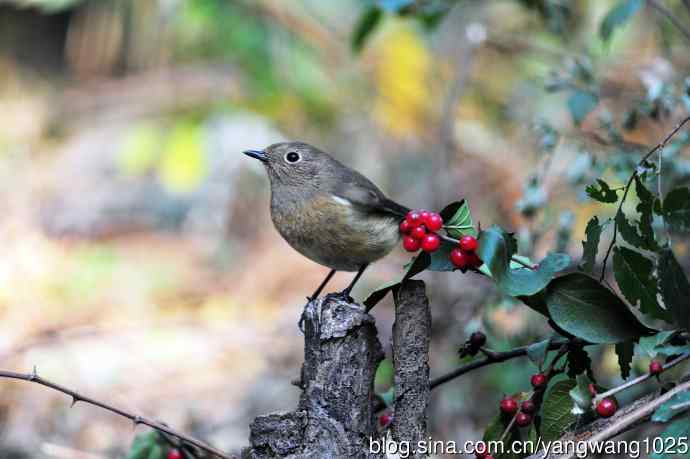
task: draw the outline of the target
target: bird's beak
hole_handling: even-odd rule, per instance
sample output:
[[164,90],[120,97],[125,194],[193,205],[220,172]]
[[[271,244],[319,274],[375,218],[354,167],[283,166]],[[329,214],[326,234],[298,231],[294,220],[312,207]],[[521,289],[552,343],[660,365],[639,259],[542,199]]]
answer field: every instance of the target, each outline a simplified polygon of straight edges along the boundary
[[246,155],[259,160],[260,161],[265,163],[268,162],[268,157],[265,151],[259,150],[247,150],[243,152]]

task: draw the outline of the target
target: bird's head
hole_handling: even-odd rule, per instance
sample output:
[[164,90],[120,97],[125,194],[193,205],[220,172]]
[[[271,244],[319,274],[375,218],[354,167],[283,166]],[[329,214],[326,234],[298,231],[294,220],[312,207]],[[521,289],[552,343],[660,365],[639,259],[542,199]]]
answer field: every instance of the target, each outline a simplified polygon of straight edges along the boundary
[[327,170],[331,159],[327,154],[308,144],[301,142],[283,142],[271,145],[263,150],[248,150],[243,153],[260,161],[264,164],[272,185],[294,185],[298,186],[312,184],[317,181],[321,173]]

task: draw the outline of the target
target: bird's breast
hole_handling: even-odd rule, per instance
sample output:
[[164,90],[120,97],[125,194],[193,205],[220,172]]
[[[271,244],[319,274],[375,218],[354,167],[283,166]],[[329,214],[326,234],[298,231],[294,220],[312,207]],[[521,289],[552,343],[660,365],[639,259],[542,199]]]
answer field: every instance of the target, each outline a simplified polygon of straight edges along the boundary
[[286,201],[284,197],[272,197],[271,214],[274,225],[283,238],[300,253],[318,263],[336,270],[355,271],[362,265],[375,261],[389,253],[399,241],[398,217],[364,212],[344,198],[327,194],[309,198],[300,202]]

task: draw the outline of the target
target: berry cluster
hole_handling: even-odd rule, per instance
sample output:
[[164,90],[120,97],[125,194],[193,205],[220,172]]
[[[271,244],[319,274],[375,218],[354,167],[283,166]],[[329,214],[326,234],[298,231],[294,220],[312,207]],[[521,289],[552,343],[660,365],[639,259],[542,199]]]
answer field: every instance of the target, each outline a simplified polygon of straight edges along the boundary
[[[535,397],[533,396],[525,400],[520,405],[516,399],[510,396],[506,396],[501,401],[499,405],[501,412],[508,416],[515,417],[515,422],[518,427],[527,427],[532,423],[533,417],[538,409],[537,402],[535,402]],[[530,380],[535,395],[545,390],[548,384],[548,378],[546,374],[540,372],[533,375]],[[536,400],[542,400],[540,395]]]
[[437,233],[443,226],[443,218],[437,213],[431,212],[424,210],[410,210],[400,225],[400,231],[403,236],[403,246],[406,251],[411,252],[417,252],[420,248],[429,253],[434,252],[440,248],[441,240]]
[[474,269],[479,268],[482,264],[482,262],[476,254],[476,250],[478,247],[478,241],[474,236],[466,235],[460,239],[458,247],[452,248],[450,255],[451,260],[454,266],[464,272],[468,269]]

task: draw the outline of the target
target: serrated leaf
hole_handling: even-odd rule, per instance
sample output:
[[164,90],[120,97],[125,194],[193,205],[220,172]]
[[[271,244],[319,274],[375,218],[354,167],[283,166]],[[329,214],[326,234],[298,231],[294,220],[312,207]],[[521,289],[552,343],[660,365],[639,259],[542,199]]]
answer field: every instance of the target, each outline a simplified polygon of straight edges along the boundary
[[476,236],[477,234],[476,230],[474,227],[468,203],[464,200],[462,200],[446,207],[441,213],[441,215],[444,221],[444,227],[451,237],[458,239],[466,235]]
[[656,422],[665,423],[672,419],[675,416],[687,410],[687,405],[683,407],[677,406],[680,405],[690,403],[690,391],[685,391],[677,394],[669,400],[657,408],[652,417],[652,421]]
[[[683,447],[690,435],[690,416],[685,416],[670,423],[664,431],[657,437],[661,439],[660,445],[676,444],[677,448],[676,448],[661,448],[668,451],[655,452],[648,457],[651,459],[667,459],[680,457],[675,453],[681,451],[678,449]],[[672,444],[667,440],[671,438],[675,439]]]
[[540,427],[540,433],[543,441],[547,442],[559,439],[577,419],[572,412],[574,404],[569,392],[577,386],[576,381],[572,379],[567,379],[555,383],[548,391],[545,397],[542,407],[542,419]]
[[577,416],[586,413],[591,408],[592,396],[589,390],[589,385],[593,383],[586,374],[581,374],[576,377],[576,385],[569,392],[573,405],[571,411],[572,414]]
[[637,319],[617,295],[613,293],[594,279],[582,273],[571,273],[555,279],[549,284],[546,294],[546,303],[552,320],[565,331],[592,343],[608,343],[612,344],[640,337],[649,334],[650,330]]
[[607,182],[601,179],[597,179],[598,186],[595,184],[588,185],[585,190],[588,196],[593,199],[603,203],[613,203],[617,202],[618,198],[617,192],[615,190],[611,189]]
[[595,109],[598,104],[598,96],[592,92],[577,89],[573,91],[567,101],[567,105],[571,115],[575,124],[578,125],[586,118],[589,113]]
[[517,269],[511,269],[511,259],[516,250],[516,243],[513,237],[496,226],[492,227],[480,233],[477,255],[484,261],[499,289],[505,294],[511,296],[527,296],[534,295],[545,287],[558,271],[565,269],[570,264],[570,258],[567,254],[551,253],[540,262],[537,269],[532,269],[521,267]]
[[652,358],[656,357],[658,353],[658,348],[668,343],[673,336],[679,332],[679,330],[671,330],[667,331],[661,331],[651,336],[639,338],[638,346],[641,352]]
[[631,365],[634,352],[634,341],[624,341],[626,342],[617,343],[615,346],[615,351],[617,355],[622,378],[627,379],[630,374]]
[[600,26],[599,34],[603,41],[608,41],[609,40],[614,30],[628,22],[640,9],[644,5],[644,0],[623,0],[616,4],[606,15]]
[[530,360],[540,369],[541,369],[545,360],[551,340],[547,339],[542,341],[532,344],[527,347],[527,355]]
[[616,281],[621,291],[631,304],[639,307],[641,312],[651,317],[668,321],[669,316],[665,310],[660,307],[657,301],[657,280],[654,274],[654,263],[640,253],[624,247],[615,247],[613,254],[613,268]]
[[669,192],[666,196],[663,202],[663,217],[672,230],[680,232],[690,232],[690,188],[677,188]]
[[588,223],[585,231],[586,239],[582,242],[583,250],[582,261],[580,267],[583,271],[590,274],[592,273],[596,262],[596,258],[602,230],[602,226],[599,224],[599,220],[597,216],[593,216]]
[[658,246],[653,228],[653,209],[656,198],[643,184],[639,176],[635,176],[635,182],[636,192],[639,202],[636,208],[637,211],[640,215],[638,226],[641,236],[645,242],[645,246],[649,248],[649,250],[657,250]]
[[690,298],[690,284],[682,268],[676,259],[671,249],[665,249],[660,252],[658,264],[659,285],[664,303],[674,321],[674,325],[690,331],[690,313],[688,313],[688,298]]
[[363,49],[366,42],[369,37],[374,31],[380,23],[383,17],[383,13],[381,9],[375,6],[372,6],[365,11],[359,18],[356,25],[355,25],[351,41],[351,45],[354,52],[359,52]]

